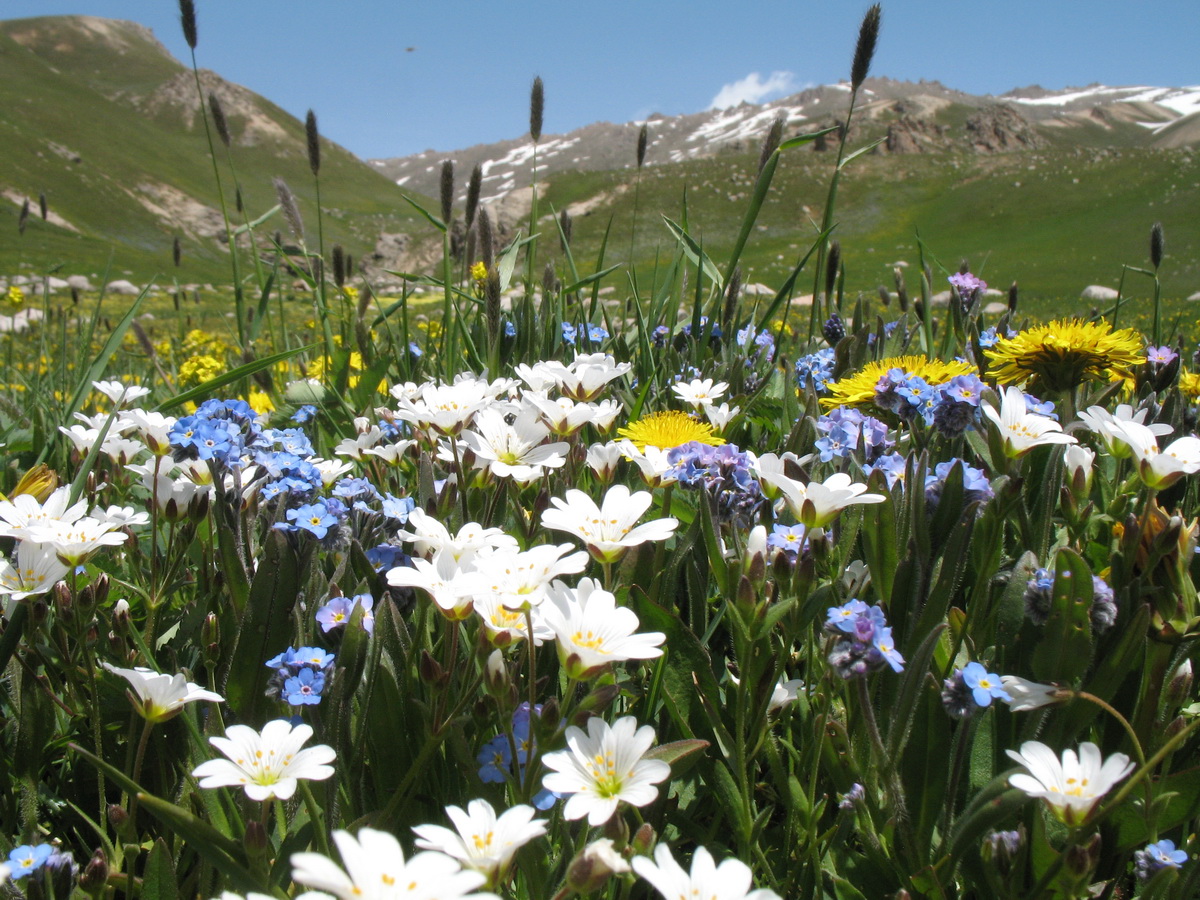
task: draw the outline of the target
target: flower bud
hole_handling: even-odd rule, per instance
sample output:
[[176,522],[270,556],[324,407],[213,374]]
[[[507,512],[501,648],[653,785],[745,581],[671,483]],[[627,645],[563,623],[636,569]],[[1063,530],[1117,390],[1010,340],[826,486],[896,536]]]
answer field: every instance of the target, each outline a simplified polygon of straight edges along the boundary
[[1067,849],[1065,861],[1067,871],[1081,884],[1085,882],[1096,865],[1100,857],[1101,843],[1100,834],[1093,834],[1086,845],[1073,845]]
[[636,832],[631,840],[631,845],[636,855],[650,856],[656,842],[656,834],[654,829],[648,822],[642,824]]
[[1193,668],[1190,658],[1185,658],[1183,662],[1179,665],[1171,675],[1164,693],[1164,699],[1169,710],[1173,710],[1181,706],[1190,696],[1193,684]]
[[251,859],[264,857],[270,848],[269,837],[263,823],[253,818],[246,823],[244,838],[244,846],[247,854]]
[[97,848],[84,869],[80,879],[80,887],[87,893],[94,897],[98,897],[103,891],[106,886],[109,873],[109,865],[105,854],[102,848]]
[[491,652],[486,661],[484,673],[485,688],[490,695],[498,699],[508,694],[508,689],[511,683],[511,679],[501,650],[497,649]]
[[568,867],[566,881],[571,890],[581,895],[591,893],[602,888],[612,875],[630,872],[630,866],[614,848],[612,839],[602,838],[589,844],[573,859]]
[[61,620],[69,621],[73,615],[74,605],[74,599],[69,586],[64,581],[58,581],[52,589],[52,594],[56,613]]
[[122,598],[115,604],[112,615],[111,623],[115,631],[121,634],[127,633],[131,623],[130,608],[128,601]]
[[445,671],[427,650],[423,649],[419,658],[418,671],[421,680],[427,684],[434,685],[439,685],[445,682],[447,678]]
[[101,606],[106,604],[109,595],[110,585],[110,576],[106,573],[101,573],[99,577],[93,582],[93,596],[95,604]]
[[34,626],[40,626],[47,618],[49,609],[48,605],[44,599],[39,597],[31,605],[31,618]]
[[130,836],[130,818],[128,812],[121,806],[116,804],[112,804],[108,807],[107,814],[108,820],[114,831],[121,836]]
[[1073,495],[1079,502],[1083,502],[1087,497],[1090,491],[1092,480],[1092,473],[1095,454],[1092,450],[1080,444],[1067,445],[1063,459],[1066,479]]
[[604,836],[612,840],[615,846],[624,848],[628,843],[630,837],[629,832],[628,824],[624,816],[616,815],[612,815],[602,828]]

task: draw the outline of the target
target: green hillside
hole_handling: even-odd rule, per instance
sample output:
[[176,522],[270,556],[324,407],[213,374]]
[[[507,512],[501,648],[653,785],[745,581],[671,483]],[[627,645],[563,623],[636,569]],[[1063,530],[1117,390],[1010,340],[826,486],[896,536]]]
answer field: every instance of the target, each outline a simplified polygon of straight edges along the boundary
[[[143,30],[129,24],[69,16],[0,22],[0,140],[7,150],[0,157],[0,211],[0,273],[46,270],[62,263],[64,274],[102,273],[111,255],[114,277],[147,278],[170,271],[172,239],[181,236],[185,262],[178,274],[182,281],[229,280],[228,255],[219,242],[148,207],[219,210],[215,179],[191,75]],[[205,75],[226,104],[233,143],[230,153],[242,188],[246,210],[253,218],[276,205],[273,177],[283,177],[298,198],[312,245],[316,243],[315,191],[305,152],[303,124],[264,100],[229,104],[246,92]],[[323,140],[321,178],[327,242],[340,241],[356,257],[372,248],[380,231],[413,231],[414,217],[397,187],[339,146]],[[35,210],[23,237],[17,238],[18,196],[36,197],[44,191],[51,211],[68,224],[43,223]],[[230,164],[220,146],[220,170],[231,214],[237,225]],[[277,216],[263,226],[264,238],[285,226]],[[236,114],[240,104],[249,115]]]

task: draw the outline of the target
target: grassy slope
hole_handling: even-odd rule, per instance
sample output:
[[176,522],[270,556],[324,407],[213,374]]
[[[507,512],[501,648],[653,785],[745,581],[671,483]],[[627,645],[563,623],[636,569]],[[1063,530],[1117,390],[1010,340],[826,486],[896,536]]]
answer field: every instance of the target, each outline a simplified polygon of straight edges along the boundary
[[[873,292],[878,284],[892,285],[891,263],[909,261],[910,291],[915,292],[916,236],[919,231],[928,251],[950,271],[964,258],[994,286],[1004,289],[1015,279],[1027,295],[1048,298],[1076,298],[1087,283],[1116,285],[1123,263],[1146,266],[1150,225],[1161,220],[1168,239],[1168,259],[1162,272],[1166,296],[1185,296],[1200,289],[1200,159],[1189,151],[1115,150],[1100,151],[1052,148],[1034,154],[861,157],[845,170],[839,193],[836,219],[846,267],[848,291]],[[661,223],[660,211],[679,219],[684,187],[693,234],[722,265],[747,207],[757,155],[741,155],[644,170],[642,177],[636,258],[641,272],[672,250],[672,240]],[[805,249],[822,212],[833,156],[797,149],[784,157],[743,259],[744,279],[777,286]],[[576,257],[592,261],[610,214],[613,218],[609,262],[627,258],[634,192],[629,190],[574,224]],[[634,176],[628,172],[568,175],[555,180],[547,197],[560,208],[598,189],[610,191]],[[1127,283],[1136,295],[1149,296],[1149,282],[1139,278]]]
[[[0,184],[34,196],[43,189],[52,208],[83,231],[81,235],[32,219],[23,240],[15,240],[18,208],[4,201],[0,207],[0,263],[0,272],[15,271],[22,262],[40,269],[63,261],[65,272],[102,272],[111,252],[114,271],[146,278],[169,269],[173,232],[132,198],[126,189],[146,180],[167,183],[215,208],[217,200],[212,167],[202,129],[181,130],[178,114],[167,111],[154,119],[103,95],[117,89],[143,92],[180,73],[180,67],[148,44],[117,57],[102,45],[74,39],[72,52],[54,50],[73,33],[68,25],[50,20],[24,20],[20,25],[38,24],[41,43],[28,48],[8,36],[16,22],[0,28],[0,140],[9,150],[0,157]],[[339,147],[323,141],[321,169],[326,242],[341,241],[356,257],[372,247],[379,230],[414,231],[416,217],[402,199],[400,189]],[[279,147],[233,145],[233,153],[248,210],[255,216],[276,204],[272,176],[283,176],[299,199],[312,244],[316,241],[315,193],[304,150],[302,125],[271,104],[263,103],[262,110],[286,129],[289,140]],[[185,241],[185,265],[180,280],[228,280],[228,256],[213,244]],[[78,165],[49,150],[48,141],[63,145],[83,157]],[[222,177],[232,206],[231,171],[222,156]],[[284,226],[278,218],[266,224],[267,233]]]

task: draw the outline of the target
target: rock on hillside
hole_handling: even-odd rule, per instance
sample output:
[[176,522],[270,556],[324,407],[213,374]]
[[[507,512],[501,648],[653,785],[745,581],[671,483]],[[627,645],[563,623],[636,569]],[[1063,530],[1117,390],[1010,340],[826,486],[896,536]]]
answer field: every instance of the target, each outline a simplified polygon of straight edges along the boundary
[[971,147],[978,152],[989,153],[1018,150],[1037,149],[1045,146],[1047,141],[1039,135],[1026,118],[1009,105],[998,104],[982,108],[967,119],[966,130]]

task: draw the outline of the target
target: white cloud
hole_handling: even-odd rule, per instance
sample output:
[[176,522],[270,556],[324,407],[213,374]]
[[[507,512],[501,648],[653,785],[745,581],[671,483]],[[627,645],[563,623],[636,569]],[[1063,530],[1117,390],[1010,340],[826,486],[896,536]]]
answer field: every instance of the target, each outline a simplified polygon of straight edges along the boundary
[[800,88],[794,79],[794,72],[774,71],[764,80],[759,72],[752,72],[743,79],[724,85],[710,103],[709,109],[720,109],[735,106],[742,102],[758,103],[794,92]]

